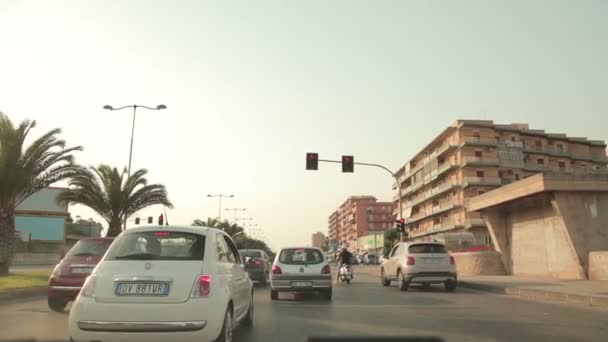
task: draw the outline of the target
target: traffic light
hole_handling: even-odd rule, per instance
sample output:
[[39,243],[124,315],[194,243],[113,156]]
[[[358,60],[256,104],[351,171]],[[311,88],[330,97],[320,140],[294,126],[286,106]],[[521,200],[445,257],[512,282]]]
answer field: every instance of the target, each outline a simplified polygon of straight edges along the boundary
[[306,156],[306,170],[318,170],[318,153],[307,153]]
[[397,222],[396,226],[396,230],[400,232],[405,232],[405,220],[402,218],[395,221]]
[[138,217],[136,218],[135,219],[135,224],[138,225],[140,224],[140,218]]
[[148,224],[153,224],[153,218],[154,217],[150,216],[148,218]]
[[353,156],[342,156],[342,172],[353,173],[354,171],[354,160]]
[[162,226],[164,221],[164,217],[162,213],[158,218],[158,225],[161,225]]

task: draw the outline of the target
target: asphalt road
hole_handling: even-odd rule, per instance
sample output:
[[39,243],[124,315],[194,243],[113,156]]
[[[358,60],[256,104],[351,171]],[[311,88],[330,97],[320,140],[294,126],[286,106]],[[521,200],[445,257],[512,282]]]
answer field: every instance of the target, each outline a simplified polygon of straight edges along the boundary
[[[268,288],[256,288],[254,328],[241,328],[235,335],[235,341],[305,341],[307,336],[319,335],[342,336],[382,335],[399,336],[409,335],[440,336],[446,341],[608,341],[608,316],[602,311],[559,304],[533,302],[481,292],[459,289],[454,293],[445,293],[441,286],[425,292],[414,288],[407,292],[399,292],[395,286],[383,288],[376,279],[358,274],[352,285],[339,284],[334,290],[334,300],[328,303],[313,295],[301,295],[281,294],[279,301],[271,302]],[[48,339],[54,338],[65,339],[67,313],[61,314],[48,311],[45,297],[35,300],[0,305],[0,335],[2,339],[32,337]]]

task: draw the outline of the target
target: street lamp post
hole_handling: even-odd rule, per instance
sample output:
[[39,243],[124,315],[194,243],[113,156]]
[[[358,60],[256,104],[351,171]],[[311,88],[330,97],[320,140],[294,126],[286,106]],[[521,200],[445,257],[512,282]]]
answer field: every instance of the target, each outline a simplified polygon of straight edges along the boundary
[[[117,108],[115,108],[109,105],[106,105],[102,108],[113,111],[120,110],[128,108],[133,108],[132,123],[131,138],[130,140],[129,157],[127,172],[129,178],[130,176],[131,167],[134,135],[134,131],[136,115],[137,108],[144,108],[150,110],[162,110],[167,108],[164,104],[159,104],[156,108],[140,105],[129,105]],[[123,230],[126,229],[127,216],[125,215],[123,227]]]
[[231,198],[235,196],[233,195],[227,195],[223,194],[219,193],[221,194],[215,194],[213,195],[209,194],[206,196],[211,198],[215,197],[218,197],[219,199],[219,206],[218,215],[218,219],[221,223],[221,214],[222,198],[224,197]]
[[227,208],[224,210],[229,211],[233,211],[234,215],[234,221],[236,224],[237,216],[237,211],[245,211],[248,209],[244,208]]

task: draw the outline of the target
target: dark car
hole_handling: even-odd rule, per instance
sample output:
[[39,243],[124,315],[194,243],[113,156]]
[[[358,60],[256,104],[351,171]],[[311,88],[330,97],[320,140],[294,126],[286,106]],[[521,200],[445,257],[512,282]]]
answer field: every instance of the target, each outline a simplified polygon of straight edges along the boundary
[[258,281],[262,285],[266,285],[269,278],[271,264],[269,256],[263,250],[253,249],[248,249],[244,250],[239,250],[239,253],[244,262],[245,268],[249,275],[250,279],[254,281]]
[[52,310],[60,312],[63,311],[68,302],[75,300],[85,280],[97,264],[101,259],[112,242],[114,238],[87,238],[79,241],[73,246],[55,268],[49,278],[48,291],[48,305]]

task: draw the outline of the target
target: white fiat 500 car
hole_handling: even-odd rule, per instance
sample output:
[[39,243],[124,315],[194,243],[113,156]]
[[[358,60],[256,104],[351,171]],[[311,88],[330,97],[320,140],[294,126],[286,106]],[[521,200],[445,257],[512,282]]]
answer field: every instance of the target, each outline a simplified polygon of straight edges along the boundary
[[317,291],[324,295],[326,299],[331,300],[332,296],[332,281],[331,270],[328,261],[321,250],[317,248],[307,247],[290,247],[288,248],[282,248],[277,254],[272,267],[270,279],[271,295],[271,300],[277,300],[279,291],[291,291],[295,292],[306,291]]
[[217,229],[200,227],[152,226],[130,229],[120,234],[85,282],[71,309],[69,317],[69,332],[72,341],[181,341],[231,341],[233,328],[240,324],[253,325],[253,285],[242,265],[236,245],[228,235]]
[[448,254],[444,244],[437,242],[415,242],[411,243],[400,243],[394,246],[389,255],[388,260],[384,261],[381,268],[381,283],[385,286],[389,286],[392,280],[397,280],[400,291],[407,291],[410,284],[416,283],[425,286],[430,286],[430,284],[443,284],[448,292],[454,291],[457,285],[457,272],[454,258]]

